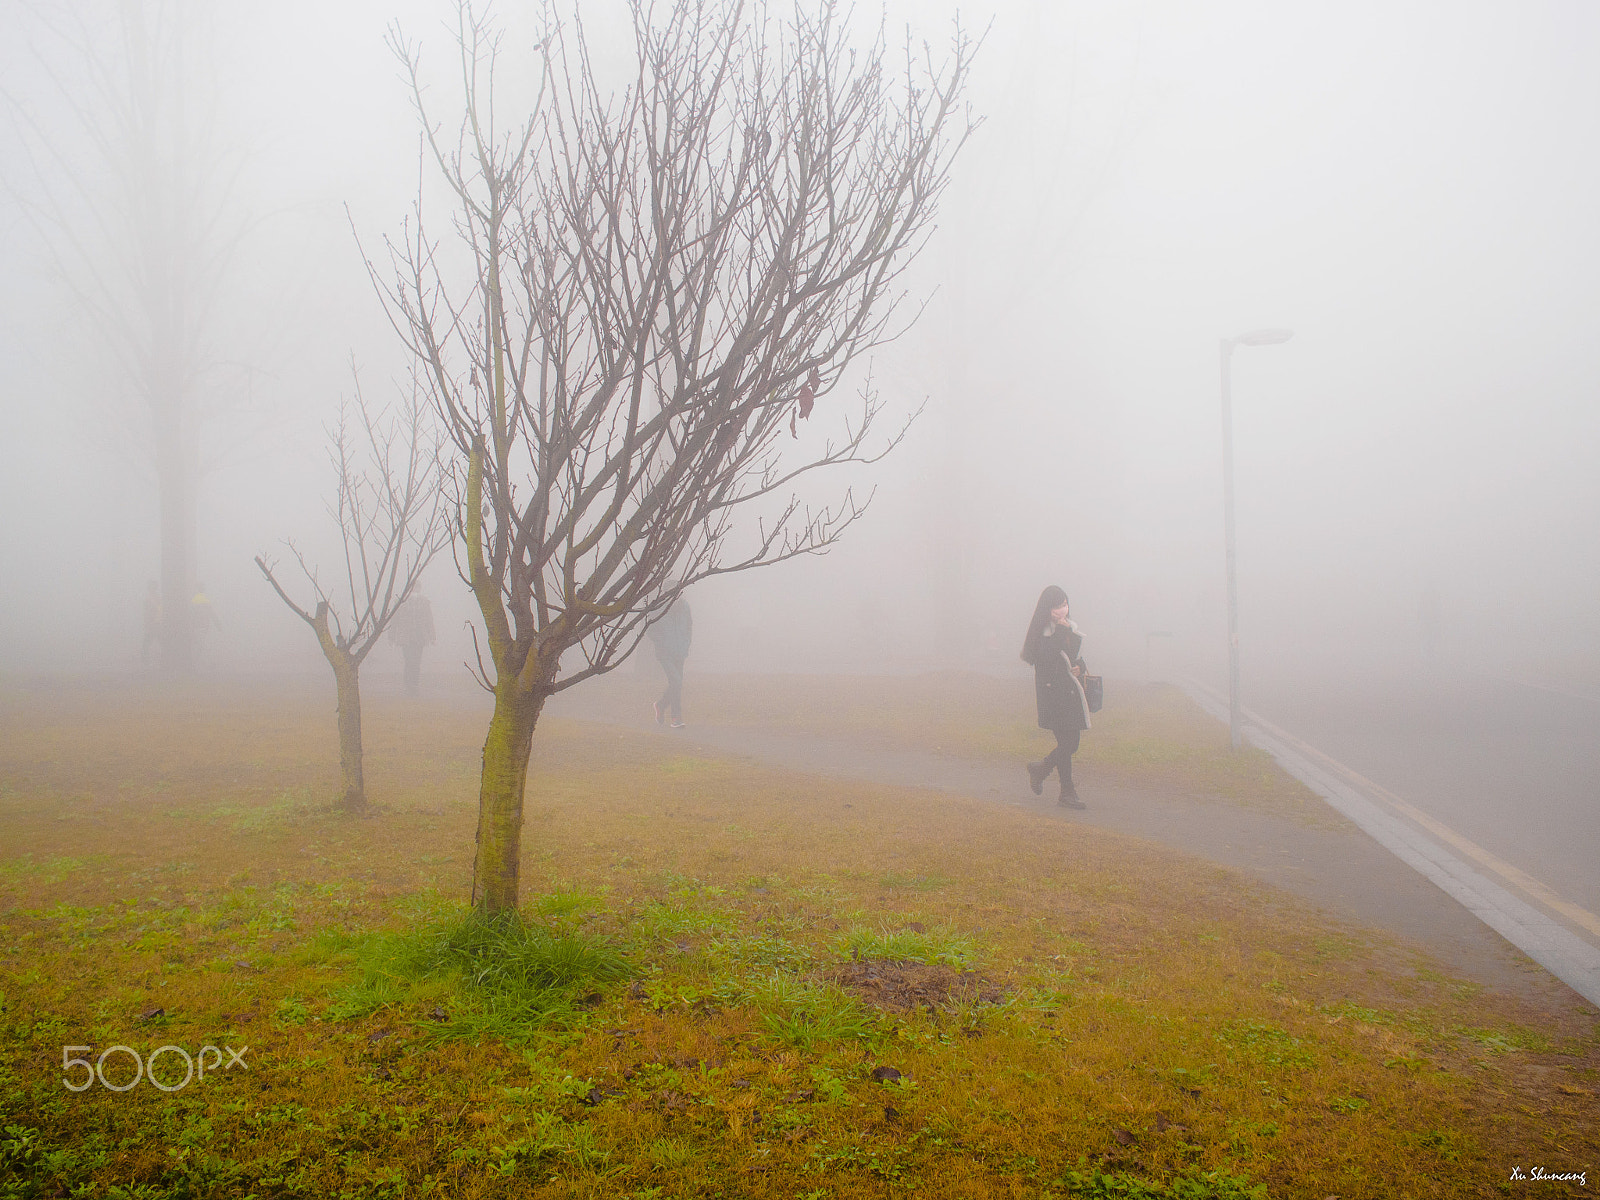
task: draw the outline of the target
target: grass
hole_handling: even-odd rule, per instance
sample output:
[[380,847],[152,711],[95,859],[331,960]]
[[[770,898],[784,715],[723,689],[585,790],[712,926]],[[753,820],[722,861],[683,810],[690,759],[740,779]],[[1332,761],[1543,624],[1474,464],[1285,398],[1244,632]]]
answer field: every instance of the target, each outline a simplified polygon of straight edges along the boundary
[[[325,703],[295,694],[121,697],[61,689],[0,705],[0,1196],[549,1196],[1354,1197],[1503,1195],[1512,1164],[1594,1172],[1600,1043],[1593,1014],[1539,1012],[1468,985],[1384,935],[1330,923],[1296,901],[1181,854],[1024,810],[671,755],[668,741],[548,719],[529,786],[522,917],[484,924],[467,915],[479,712],[369,702],[371,818],[335,812],[337,750]],[[117,1047],[248,1048],[244,1062],[174,1091],[63,1087],[62,1046]],[[133,1066],[120,1054],[104,1066],[113,1083]],[[169,1051],[159,1078],[173,1083],[183,1064]],[[1140,729],[1169,721],[1157,696]]]
[[896,963],[944,964],[960,968],[967,966],[974,958],[974,945],[971,938],[949,929],[926,932],[919,930],[884,930],[874,931],[854,929],[842,940],[852,959],[873,959]]
[[[328,962],[346,953],[356,968],[356,977],[336,994],[329,1014],[336,1019],[366,1018],[387,1009],[417,1008],[423,1001],[433,1000],[431,1035],[439,1039],[497,1037],[508,1042],[524,1041],[551,1027],[574,1024],[594,990],[637,973],[622,953],[604,940],[562,927],[559,917],[548,928],[509,913],[488,921],[464,910],[437,924],[396,931],[379,931],[351,941],[347,949],[333,938]],[[535,903],[531,909],[569,913],[571,893],[558,892]],[[448,1011],[440,1001],[447,995],[450,1000]]]

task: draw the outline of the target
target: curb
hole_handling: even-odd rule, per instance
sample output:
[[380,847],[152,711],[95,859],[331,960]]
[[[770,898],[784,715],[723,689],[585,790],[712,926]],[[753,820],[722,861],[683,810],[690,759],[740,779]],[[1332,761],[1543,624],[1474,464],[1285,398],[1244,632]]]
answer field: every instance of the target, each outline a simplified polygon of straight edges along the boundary
[[[1241,710],[1245,723],[1242,731],[1251,743],[1268,752],[1286,772],[1300,780],[1370,836],[1463,905],[1479,919],[1590,1002],[1600,1007],[1600,949],[1488,878],[1427,835],[1400,820],[1343,776],[1355,775],[1336,762],[1266,722],[1248,710]],[[1182,689],[1206,713],[1227,723],[1227,702],[1203,684],[1184,679]]]

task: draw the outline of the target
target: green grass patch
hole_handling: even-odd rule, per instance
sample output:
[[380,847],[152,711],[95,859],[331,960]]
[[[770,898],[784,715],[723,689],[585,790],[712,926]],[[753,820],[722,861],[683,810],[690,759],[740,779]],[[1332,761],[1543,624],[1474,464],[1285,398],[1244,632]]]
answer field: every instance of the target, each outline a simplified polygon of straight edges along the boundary
[[1110,1172],[1090,1170],[1068,1172],[1058,1182],[1068,1195],[1086,1200],[1268,1200],[1268,1187],[1263,1183],[1252,1183],[1247,1177],[1214,1171],[1209,1172],[1187,1171],[1178,1175],[1168,1184],[1153,1183],[1121,1171]]
[[903,872],[888,872],[879,878],[880,886],[886,889],[925,892],[937,891],[949,885],[953,881],[941,875],[921,875]]
[[873,931],[864,929],[851,929],[842,940],[842,947],[852,958],[948,965],[962,970],[974,962],[976,954],[972,938],[949,928],[940,928],[925,932],[905,929]]
[[[226,822],[234,833],[245,834],[260,833],[297,823],[319,813],[326,814],[327,806],[319,806],[314,800],[309,788],[284,789],[268,803],[254,806],[231,804],[215,806],[206,815],[209,819]],[[188,815],[179,809],[171,815],[182,816]]]
[[1556,1049],[1552,1039],[1542,1032],[1523,1026],[1511,1026],[1493,1029],[1462,1029],[1461,1033],[1470,1043],[1491,1053],[1501,1054],[1519,1051],[1531,1051],[1539,1053],[1549,1053]]
[[63,882],[70,874],[84,870],[87,864],[81,859],[69,856],[54,856],[37,862],[30,854],[0,863],[0,884],[44,883],[53,884]]
[[749,1006],[758,1017],[762,1027],[775,1041],[811,1054],[825,1043],[871,1039],[879,1027],[878,1018],[837,988],[779,972],[767,975],[749,978],[741,983],[724,987],[719,995],[727,1001]]
[[418,929],[374,933],[350,946],[357,978],[336,993],[328,1015],[337,1019],[365,1018],[382,1009],[433,1006],[417,1024],[435,1039],[493,1037],[523,1042],[546,1028],[574,1023],[602,989],[638,973],[622,951],[598,937],[565,929],[542,926],[511,912],[488,920],[466,911],[439,924]]

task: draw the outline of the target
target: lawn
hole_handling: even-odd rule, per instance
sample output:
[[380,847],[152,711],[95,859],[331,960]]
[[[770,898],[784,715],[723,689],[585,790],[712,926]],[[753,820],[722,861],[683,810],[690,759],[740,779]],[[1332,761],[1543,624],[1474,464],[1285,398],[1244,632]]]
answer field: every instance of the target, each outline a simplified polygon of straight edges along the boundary
[[[299,687],[117,689],[11,683],[0,703],[0,1196],[1187,1197],[1366,1197],[1588,1194],[1574,1183],[1511,1183],[1512,1169],[1593,1170],[1600,1035],[1594,1016],[1537,1012],[1481,990],[1384,935],[1330,922],[1296,900],[1191,857],[1038,812],[905,789],[838,783],[685,753],[667,736],[554,717],[541,724],[529,792],[521,921],[489,927],[467,920],[482,705],[370,701],[366,716],[371,816],[330,811],[338,780],[331,696]],[[1209,766],[1211,730],[1169,693],[1127,693],[1099,765],[1218,803],[1303,803],[1297,787],[1264,767]],[[867,740],[921,737],[915,688],[875,683],[805,698],[830,713],[899,695]],[[793,714],[737,702],[761,683],[719,683],[741,719],[793,725]],[[1015,729],[1017,716],[996,699],[965,728]],[[186,1081],[183,1052],[207,1071]]]

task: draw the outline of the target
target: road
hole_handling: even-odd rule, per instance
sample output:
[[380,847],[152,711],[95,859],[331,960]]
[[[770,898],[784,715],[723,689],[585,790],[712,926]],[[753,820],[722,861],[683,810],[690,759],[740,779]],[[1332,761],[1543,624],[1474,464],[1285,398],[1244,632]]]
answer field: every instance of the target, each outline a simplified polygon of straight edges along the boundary
[[1600,708],[1600,702],[1514,682],[1445,671],[1400,681],[1373,679],[1336,682],[1247,677],[1242,688],[1246,707],[1387,789],[1591,913],[1600,914]]

